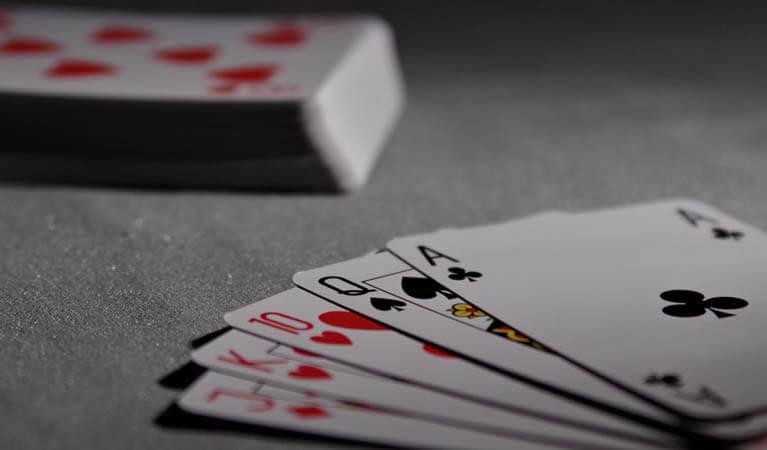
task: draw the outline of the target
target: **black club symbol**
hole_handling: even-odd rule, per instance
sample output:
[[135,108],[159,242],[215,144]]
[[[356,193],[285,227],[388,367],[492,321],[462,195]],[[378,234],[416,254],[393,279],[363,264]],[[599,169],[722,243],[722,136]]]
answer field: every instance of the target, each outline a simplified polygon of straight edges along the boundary
[[683,387],[683,383],[680,376],[675,374],[666,374],[662,375],[652,374],[645,378],[645,384],[652,385],[660,385],[675,389]]
[[449,278],[455,280],[462,280],[466,279],[473,283],[476,279],[482,277],[482,273],[474,271],[466,271],[465,269],[458,267],[451,267],[447,270],[450,272]]
[[713,234],[715,238],[720,239],[725,239],[740,240],[744,236],[743,232],[724,229],[724,228],[717,227],[712,229]]
[[745,307],[749,304],[746,300],[735,297],[714,297],[706,299],[702,293],[696,291],[686,290],[669,290],[660,294],[661,298],[666,301],[679,304],[667,306],[662,309],[664,313],[671,316],[683,318],[701,316],[708,310],[715,314],[719,319],[733,316],[736,314],[720,311],[722,309],[727,310],[740,309]]

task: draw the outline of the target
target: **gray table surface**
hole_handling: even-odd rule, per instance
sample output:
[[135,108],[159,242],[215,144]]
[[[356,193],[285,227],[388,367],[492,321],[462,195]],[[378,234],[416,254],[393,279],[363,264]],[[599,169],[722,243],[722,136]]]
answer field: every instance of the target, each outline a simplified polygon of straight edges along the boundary
[[[481,2],[414,4],[402,9],[388,3],[330,2],[321,6],[308,2],[284,2],[260,8],[264,10],[378,10],[395,24],[410,92],[408,108],[365,190],[351,196],[187,191],[149,191],[1,183],[0,193],[0,449],[59,448],[76,449],[131,448],[327,448],[343,444],[261,430],[254,434],[160,426],[155,420],[178,394],[157,382],[188,361],[189,341],[223,326],[223,313],[290,287],[293,272],[355,256],[380,246],[393,237],[442,227],[481,224],[548,209],[579,210],[683,195],[707,201],[757,226],[767,228],[767,103],[764,13],[724,7],[675,5],[671,11],[661,3],[618,8],[610,3],[488,5]],[[243,2],[126,2],[122,6],[259,11]]]

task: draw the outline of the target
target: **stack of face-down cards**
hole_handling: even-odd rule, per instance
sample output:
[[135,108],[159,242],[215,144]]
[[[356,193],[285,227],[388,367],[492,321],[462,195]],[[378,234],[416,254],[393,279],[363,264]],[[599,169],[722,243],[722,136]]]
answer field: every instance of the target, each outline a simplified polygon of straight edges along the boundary
[[404,103],[404,92],[390,27],[377,18],[365,16],[308,16],[288,17],[183,15],[0,7],[0,132],[4,136],[0,154],[0,176],[58,181],[184,187],[262,188],[300,190],[352,190],[363,185]]
[[767,428],[767,337],[763,323],[767,316],[767,235],[707,205],[685,198],[576,214],[548,212],[488,226],[444,230],[391,240],[383,251],[294,275],[296,287],[224,315],[231,329],[192,353],[194,362],[208,369],[177,402],[187,412],[251,424],[404,447],[452,449],[517,449],[574,448],[597,449],[761,447]]

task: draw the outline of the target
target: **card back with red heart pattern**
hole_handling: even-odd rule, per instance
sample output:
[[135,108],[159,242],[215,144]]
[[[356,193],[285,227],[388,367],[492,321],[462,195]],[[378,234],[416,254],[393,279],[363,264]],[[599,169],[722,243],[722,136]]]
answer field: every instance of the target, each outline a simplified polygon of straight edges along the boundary
[[4,11],[0,16],[0,92],[79,96],[103,96],[123,98],[162,99],[257,100],[295,100],[311,95],[339,62],[371,19],[360,17],[306,17],[188,16],[18,8]]

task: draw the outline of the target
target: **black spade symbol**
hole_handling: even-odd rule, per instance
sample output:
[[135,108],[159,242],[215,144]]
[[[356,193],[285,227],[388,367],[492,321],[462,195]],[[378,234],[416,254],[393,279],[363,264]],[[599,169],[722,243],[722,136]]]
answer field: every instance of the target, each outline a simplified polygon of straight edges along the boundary
[[435,298],[439,294],[443,295],[446,299],[453,299],[457,297],[457,295],[445,288],[435,281],[429,278],[415,277],[403,277],[401,281],[401,286],[404,292],[409,296],[414,298],[427,300]]
[[382,311],[388,311],[393,309],[397,311],[401,311],[404,310],[407,304],[402,301],[391,299],[375,297],[370,299],[371,305],[375,308]]

